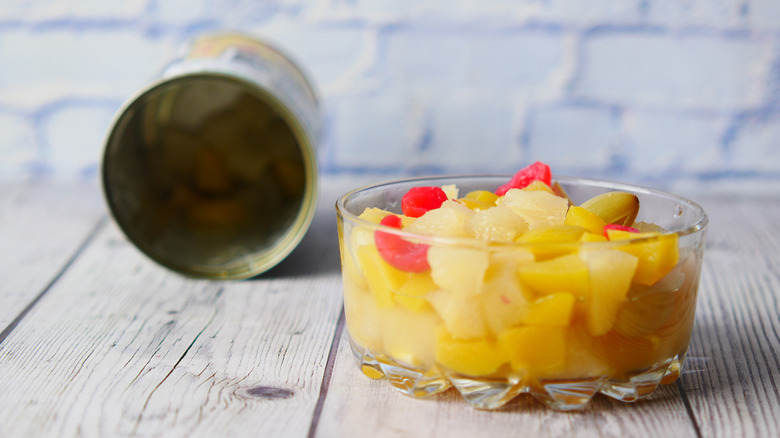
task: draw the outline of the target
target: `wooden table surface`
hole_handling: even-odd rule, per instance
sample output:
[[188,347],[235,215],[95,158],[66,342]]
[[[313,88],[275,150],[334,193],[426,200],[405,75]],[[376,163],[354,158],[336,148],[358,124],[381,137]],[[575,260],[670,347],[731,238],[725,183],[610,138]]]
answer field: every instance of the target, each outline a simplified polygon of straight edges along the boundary
[[193,437],[247,436],[268,437],[424,437],[525,436],[770,437],[780,435],[780,197],[696,197],[711,217],[694,332],[685,369],[679,382],[663,386],[651,399],[628,405],[599,395],[582,412],[553,412],[528,396],[520,396],[498,411],[473,410],[452,390],[425,400],[411,399],[392,390],[385,382],[366,379],[354,364],[344,332],[334,201],[338,195],[366,180],[323,178],[318,212],[311,229],[297,249],[278,266],[259,278],[238,282],[189,280],[152,263],[128,242],[108,216],[97,183],[28,182],[0,184],[0,437],[138,436]]

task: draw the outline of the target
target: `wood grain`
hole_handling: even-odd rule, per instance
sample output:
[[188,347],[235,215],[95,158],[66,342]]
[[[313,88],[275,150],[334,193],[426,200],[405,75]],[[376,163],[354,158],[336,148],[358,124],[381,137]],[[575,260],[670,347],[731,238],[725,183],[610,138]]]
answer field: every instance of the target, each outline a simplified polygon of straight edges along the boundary
[[127,243],[113,224],[108,225],[0,346],[0,436],[142,436],[306,436],[320,391],[320,383],[341,306],[340,278],[335,233],[335,216],[331,210],[327,216],[319,216],[299,249],[267,276],[243,282],[220,282],[185,279],[153,264]]
[[694,330],[687,369],[680,381],[690,402],[703,436],[712,437],[764,437],[780,435],[780,299],[780,199],[716,198],[703,200],[702,204],[709,214],[710,226]]
[[96,188],[80,190],[51,184],[0,186],[0,271],[6,280],[0,287],[0,321],[17,321],[0,342],[0,436],[250,436],[317,437],[370,436],[374,437],[437,436],[761,437],[780,436],[780,199],[707,197],[702,202],[711,220],[693,339],[687,364],[678,384],[663,386],[651,399],[629,405],[598,395],[583,413],[562,413],[549,410],[529,396],[522,396],[495,412],[472,410],[453,390],[423,401],[401,395],[382,381],[369,380],[356,368],[343,333],[338,331],[342,300],[333,204],[338,195],[377,177],[324,179],[318,212],[309,233],[287,259],[259,278],[241,282],[202,281],[183,278],[152,263],[130,245],[106,216]]
[[569,413],[552,411],[528,395],[521,395],[499,410],[487,411],[473,409],[453,390],[425,399],[415,399],[396,392],[384,380],[372,380],[362,374],[356,366],[347,339],[341,339],[328,395],[317,430],[317,437],[357,436],[362,431],[374,437],[463,437],[486,436],[497,437],[508,436],[570,437],[583,436],[624,437],[656,437],[661,436],[694,437],[695,432],[675,385],[665,385],[649,400],[632,404],[621,403],[598,395],[584,411]]
[[96,183],[28,182],[12,182],[0,184],[0,279],[0,333],[63,271],[78,252],[80,247],[106,214]]

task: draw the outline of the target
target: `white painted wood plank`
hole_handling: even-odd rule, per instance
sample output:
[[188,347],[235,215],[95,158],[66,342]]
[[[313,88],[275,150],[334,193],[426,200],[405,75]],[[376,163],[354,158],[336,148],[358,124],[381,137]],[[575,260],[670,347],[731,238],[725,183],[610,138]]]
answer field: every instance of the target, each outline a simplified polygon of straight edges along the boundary
[[185,279],[151,263],[124,239],[111,222],[0,346],[0,436],[139,436],[306,436],[320,392],[320,384],[341,306],[340,277],[335,227],[334,194],[324,195],[312,229],[301,244],[281,265],[259,278],[242,282],[219,282]]
[[701,429],[702,437],[757,437],[780,436],[780,295],[780,199],[735,198],[731,199],[713,198],[701,202],[710,215],[710,228],[690,355],[692,359],[681,381]]
[[0,185],[0,279],[0,331],[6,328],[26,306],[38,296],[70,260],[101,218],[106,214],[97,183],[49,182],[7,182]]

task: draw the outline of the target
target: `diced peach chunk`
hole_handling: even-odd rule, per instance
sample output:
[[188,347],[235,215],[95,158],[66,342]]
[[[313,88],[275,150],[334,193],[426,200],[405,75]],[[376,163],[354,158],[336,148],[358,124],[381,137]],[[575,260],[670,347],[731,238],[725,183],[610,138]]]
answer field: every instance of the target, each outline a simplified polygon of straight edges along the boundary
[[431,269],[431,275],[434,283],[444,290],[461,295],[476,295],[481,289],[485,271],[488,266],[488,252],[478,249],[431,246],[428,251],[427,256]]
[[529,249],[540,260],[548,259],[572,252],[578,247],[577,243],[581,237],[588,230],[582,227],[571,225],[557,225],[536,228],[529,231],[516,240],[520,243],[532,245]]
[[607,223],[590,211],[580,206],[570,206],[568,210],[564,221],[564,225],[573,225],[586,228],[590,232],[601,236],[603,228]]
[[586,264],[577,254],[571,254],[544,261],[519,267],[518,273],[522,281],[532,289],[542,295],[546,295],[559,292],[568,292],[579,298],[586,297],[589,291],[588,269]]
[[634,279],[638,283],[646,285],[652,285],[669,273],[677,263],[679,258],[677,234],[645,233],[636,233],[619,230],[608,230],[608,236],[610,241],[633,239],[645,239],[638,242],[631,242],[620,249],[636,256],[639,261]]
[[512,368],[519,371],[523,370],[538,378],[554,375],[564,370],[566,366],[566,328],[559,327],[521,326],[508,329],[501,333],[498,338],[499,345],[509,359]]
[[486,338],[479,338],[466,340],[454,339],[446,330],[440,329],[437,331],[435,355],[437,362],[448,369],[461,374],[472,376],[481,376],[488,375],[498,370],[508,359],[505,353],[492,341]]
[[369,288],[375,299],[377,305],[381,308],[389,308],[393,306],[393,292],[399,290],[408,278],[409,274],[393,267],[383,260],[375,246],[371,245],[364,245],[357,248],[357,256],[358,262],[365,276]]
[[425,295],[433,291],[438,289],[438,287],[434,282],[429,272],[426,272],[410,274],[405,283],[399,288],[398,293],[409,296],[417,297]]
[[476,190],[470,192],[466,194],[464,198],[476,200],[495,207],[498,196],[494,193],[489,191],[483,190]]
[[576,298],[571,293],[561,292],[548,295],[540,298],[530,305],[525,316],[521,321],[522,324],[527,325],[549,327],[566,327],[570,325],[574,308]]

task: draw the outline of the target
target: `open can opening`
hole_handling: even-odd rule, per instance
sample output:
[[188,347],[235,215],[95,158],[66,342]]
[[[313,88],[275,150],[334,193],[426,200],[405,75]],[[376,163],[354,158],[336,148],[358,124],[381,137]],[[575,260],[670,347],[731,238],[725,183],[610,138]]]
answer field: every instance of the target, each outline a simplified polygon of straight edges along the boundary
[[130,241],[151,258],[166,267],[186,275],[204,278],[241,279],[255,276],[273,267],[293,250],[309,227],[316,207],[317,186],[316,141],[319,125],[317,102],[311,86],[297,67],[279,52],[265,44],[243,36],[231,34],[205,37],[197,41],[184,57],[171,65],[161,78],[142,91],[121,109],[113,122],[106,141],[102,172],[104,194],[114,219]]

